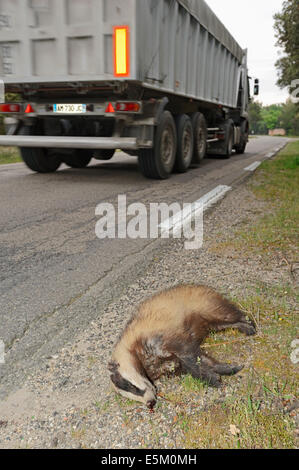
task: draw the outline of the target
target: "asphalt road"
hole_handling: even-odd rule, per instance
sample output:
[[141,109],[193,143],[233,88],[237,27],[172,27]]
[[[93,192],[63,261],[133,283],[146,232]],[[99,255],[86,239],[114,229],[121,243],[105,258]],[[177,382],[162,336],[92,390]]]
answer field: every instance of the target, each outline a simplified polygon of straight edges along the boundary
[[110,162],[100,162],[93,160],[89,167],[83,170],[78,170],[62,167],[57,173],[49,175],[34,174],[22,164],[2,165],[0,171],[0,338],[5,344],[5,364],[0,365],[0,397],[20,385],[28,373],[41,364],[43,359],[54,353],[99,315],[102,308],[122,292],[143,271],[154,255],[158,253],[165,241],[119,239],[99,240],[95,234],[96,217],[95,208],[100,202],[109,202],[116,206],[118,195],[126,194],[128,202],[142,202],[147,205],[153,202],[193,202],[219,185],[235,186],[251,173],[244,169],[257,161],[262,161],[269,152],[285,142],[283,138],[262,137],[250,141],[245,155],[235,155],[229,160],[208,157],[199,168],[195,168],[182,175],[174,175],[167,181],[146,180],[139,172],[136,159],[120,153]]

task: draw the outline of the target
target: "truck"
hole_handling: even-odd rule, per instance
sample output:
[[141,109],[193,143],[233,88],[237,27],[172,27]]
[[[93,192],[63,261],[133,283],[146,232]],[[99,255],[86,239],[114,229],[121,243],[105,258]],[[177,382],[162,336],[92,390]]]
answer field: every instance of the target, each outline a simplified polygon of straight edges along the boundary
[[[0,135],[0,146],[18,146],[23,160],[32,171],[40,173],[55,172],[62,163],[74,168],[85,168],[93,158],[106,161],[111,159],[117,149],[138,158],[139,167],[145,178],[166,179],[175,171],[183,173],[212,153],[228,159],[234,152],[244,154],[249,135],[248,106],[250,99],[250,82],[247,65],[247,50],[243,50],[204,0],[0,0],[0,78],[4,81],[5,92],[15,99],[0,104],[0,113],[5,116],[6,135]],[[257,95],[259,85],[256,79],[254,88]]]

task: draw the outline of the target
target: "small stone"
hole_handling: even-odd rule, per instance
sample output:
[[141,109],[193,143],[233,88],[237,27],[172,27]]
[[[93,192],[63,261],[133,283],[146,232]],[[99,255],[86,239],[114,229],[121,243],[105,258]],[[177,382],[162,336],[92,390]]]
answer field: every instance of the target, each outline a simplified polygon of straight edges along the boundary
[[52,439],[51,446],[52,447],[56,448],[58,444],[58,439],[59,438],[55,437]]

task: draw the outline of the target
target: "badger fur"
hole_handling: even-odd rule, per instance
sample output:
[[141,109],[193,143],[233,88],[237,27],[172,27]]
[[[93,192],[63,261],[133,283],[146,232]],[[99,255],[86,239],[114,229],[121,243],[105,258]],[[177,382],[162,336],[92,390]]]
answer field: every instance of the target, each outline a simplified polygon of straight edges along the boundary
[[186,285],[176,287],[160,293],[142,303],[127,325],[116,345],[108,368],[111,373],[111,380],[117,392],[128,398],[136,400],[146,404],[149,408],[153,408],[156,402],[156,389],[153,382],[164,374],[174,373],[178,374],[189,373],[194,377],[202,379],[212,386],[219,387],[221,383],[221,375],[233,375],[240,371],[244,366],[221,363],[206,354],[201,348],[201,344],[211,331],[219,331],[229,328],[235,328],[247,335],[255,335],[255,327],[235,305],[213,290],[205,286]]

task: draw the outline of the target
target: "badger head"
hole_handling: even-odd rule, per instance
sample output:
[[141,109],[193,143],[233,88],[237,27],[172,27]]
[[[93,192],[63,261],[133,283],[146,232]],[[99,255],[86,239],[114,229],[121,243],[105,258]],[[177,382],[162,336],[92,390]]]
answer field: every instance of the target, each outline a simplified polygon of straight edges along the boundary
[[110,377],[115,391],[127,398],[144,403],[148,408],[153,409],[156,403],[156,388],[146,376],[140,368],[136,366],[136,359],[127,357],[117,361],[113,359],[108,365],[108,369],[111,373]]

